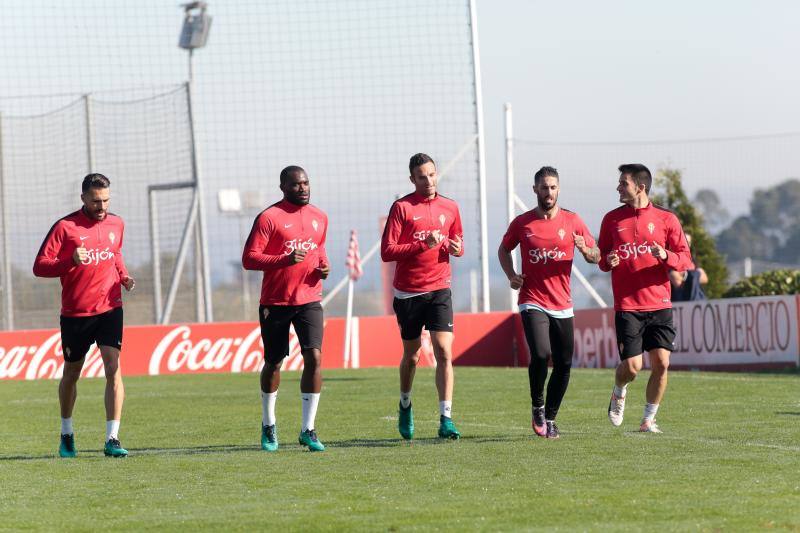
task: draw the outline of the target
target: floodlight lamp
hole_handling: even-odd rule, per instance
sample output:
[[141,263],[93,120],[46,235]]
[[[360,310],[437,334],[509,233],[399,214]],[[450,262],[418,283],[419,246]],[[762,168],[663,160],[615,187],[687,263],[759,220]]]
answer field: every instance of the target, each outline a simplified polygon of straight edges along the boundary
[[179,47],[190,51],[195,49],[204,47],[208,38],[212,17],[205,12],[209,4],[202,1],[188,2],[180,6],[184,8],[185,15],[179,41]]
[[218,192],[218,207],[220,212],[229,213],[240,213],[242,210],[242,200],[240,192],[238,189],[220,189]]

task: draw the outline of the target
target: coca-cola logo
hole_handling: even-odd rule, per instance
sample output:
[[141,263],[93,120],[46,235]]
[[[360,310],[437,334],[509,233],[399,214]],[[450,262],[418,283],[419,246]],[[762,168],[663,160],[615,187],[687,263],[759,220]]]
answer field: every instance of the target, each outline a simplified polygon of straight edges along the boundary
[[[207,337],[193,338],[191,326],[186,325],[176,327],[167,333],[159,342],[151,354],[148,370],[149,375],[191,372],[216,372],[227,371],[235,373],[260,371],[263,365],[263,344],[260,327],[255,327],[244,336],[230,337],[218,337],[213,340]],[[293,327],[291,327],[289,339],[289,356],[285,358],[282,365],[282,369],[293,370],[302,368],[303,362],[299,344]]]
[[[0,379],[17,379],[22,378],[27,380],[42,379],[59,379],[63,374],[64,361],[60,333],[56,332],[45,339],[39,345],[18,345],[7,348],[0,347]],[[102,359],[99,349],[93,344],[86,355],[81,375],[83,377],[96,377],[104,374],[104,368]]]

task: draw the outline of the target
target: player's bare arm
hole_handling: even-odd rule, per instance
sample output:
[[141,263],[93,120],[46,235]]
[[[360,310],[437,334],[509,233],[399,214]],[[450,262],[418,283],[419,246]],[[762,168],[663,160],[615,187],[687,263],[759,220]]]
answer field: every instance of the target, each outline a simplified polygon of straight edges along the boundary
[[498,260],[510,284],[510,287],[514,290],[518,290],[523,286],[525,275],[516,273],[513,267],[513,263],[511,253],[504,248],[502,243],[498,249]]
[[577,233],[573,233],[573,235],[575,246],[587,262],[594,264],[598,263],[600,259],[600,251],[597,246],[593,247],[587,246],[585,238]]

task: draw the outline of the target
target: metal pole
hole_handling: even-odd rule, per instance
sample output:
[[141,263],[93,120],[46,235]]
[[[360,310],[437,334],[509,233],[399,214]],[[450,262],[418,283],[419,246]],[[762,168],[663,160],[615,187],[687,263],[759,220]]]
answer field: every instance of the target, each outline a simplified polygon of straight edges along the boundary
[[86,135],[88,173],[91,173],[95,171],[94,147],[93,121],[93,116],[90,95],[88,93],[83,95],[85,111]]
[[[248,271],[240,265],[242,280],[242,292],[243,314],[243,320],[248,320],[251,312],[250,300],[249,279]],[[246,229],[245,218],[241,212],[237,216],[239,224],[239,231],[240,249],[244,249],[245,242],[247,238],[245,234]]]
[[349,368],[351,349],[351,331],[352,323],[353,301],[354,283],[351,277],[348,282],[348,286],[345,329],[345,336],[343,358],[343,368]]
[[0,112],[0,205],[2,213],[2,223],[3,277],[4,315],[4,329],[9,330],[14,330],[13,288],[11,264],[11,258],[9,238],[9,220],[8,197],[4,175],[3,140],[3,126],[2,115]]
[[476,0],[469,0],[471,34],[472,38],[473,70],[475,92],[478,159],[479,183],[481,255],[482,299],[483,312],[490,312],[489,270],[488,263],[488,233],[485,152],[484,123],[482,104],[482,94],[477,22]]
[[478,290],[479,292],[478,274],[475,269],[471,269],[469,273],[470,287],[470,312],[474,314],[478,312],[479,308],[479,299]]
[[[200,260],[202,264],[202,291],[204,303],[205,321],[213,322],[213,310],[209,262],[207,229],[205,219],[202,184],[199,158],[197,150],[193,111],[193,86],[190,80],[186,85],[187,102],[189,123],[192,170],[196,190],[197,224],[198,236],[200,251]],[[190,53],[190,66],[191,64],[191,51]]]
[[161,316],[161,324],[165,324],[169,322],[172,310],[180,281],[181,275],[192,236],[193,230],[195,229],[198,210],[198,199],[199,191],[195,188],[193,191],[193,196],[190,208],[179,247],[178,255],[173,269],[171,282],[163,312]]
[[[507,200],[507,223],[509,226],[514,219],[516,211],[514,203],[515,187],[513,143],[512,108],[510,103],[506,103],[504,107],[505,111],[506,170]],[[512,311],[516,310],[517,294],[519,292],[509,288],[509,304]],[[516,253],[512,252],[511,257],[513,270],[517,269]]]
[[152,273],[153,279],[153,302],[155,323],[160,324],[161,323],[163,305],[162,298],[161,264],[160,257],[159,228],[157,212],[156,190],[148,190],[150,228],[151,254]]

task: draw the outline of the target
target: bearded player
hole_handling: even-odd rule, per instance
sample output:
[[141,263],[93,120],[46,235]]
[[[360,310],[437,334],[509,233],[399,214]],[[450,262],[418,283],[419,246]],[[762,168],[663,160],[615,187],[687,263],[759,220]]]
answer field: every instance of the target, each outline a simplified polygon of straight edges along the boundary
[[121,286],[130,292],[136,283],[128,274],[121,251],[123,242],[124,224],[121,218],[108,212],[110,197],[110,180],[102,174],[93,173],[86,176],[82,183],[82,208],[62,218],[53,225],[41,246],[35,260],[32,273],[39,277],[59,277],[62,285],[62,304],[60,322],[62,347],[64,356],[64,368],[58,391],[61,415],[61,434],[59,452],[60,457],[73,457],[77,455],[72,417],[77,395],[77,383],[91,344],[97,343],[103,362],[106,380],[105,394],[106,428],[104,455],[112,457],[125,457],[129,452],[122,447],[118,436],[124,397],[124,389],[119,361],[123,335],[123,318]]
[[[598,263],[599,251],[592,236],[579,215],[558,206],[560,180],[557,170],[552,167],[543,167],[535,173],[533,189],[537,199],[537,207],[515,218],[510,225],[498,250],[499,262],[509,281],[512,289],[519,290],[518,304],[523,327],[531,356],[528,372],[532,407],[532,427],[538,436],[554,439],[560,436],[555,420],[569,383],[574,344],[574,315],[570,284],[574,250],[578,250],[588,263]],[[511,254],[517,246],[521,246],[522,269],[520,274],[514,270]],[[548,370],[548,360],[552,360],[553,371],[547,384],[547,396],[545,401],[544,391]]]
[[413,439],[414,424],[411,400],[412,387],[421,346],[421,333],[424,326],[429,332],[436,362],[436,386],[438,391],[440,419],[438,434],[440,438],[458,439],[460,434],[453,422],[451,414],[454,378],[452,365],[453,325],[450,256],[461,257],[463,253],[463,231],[458,207],[455,201],[440,195],[437,191],[439,177],[436,164],[429,155],[418,153],[411,157],[409,164],[410,179],[415,191],[394,202],[390,209],[381,242],[381,257],[384,262],[396,262],[393,306],[400,329],[403,351],[400,367],[400,398],[398,428],[403,439]]

